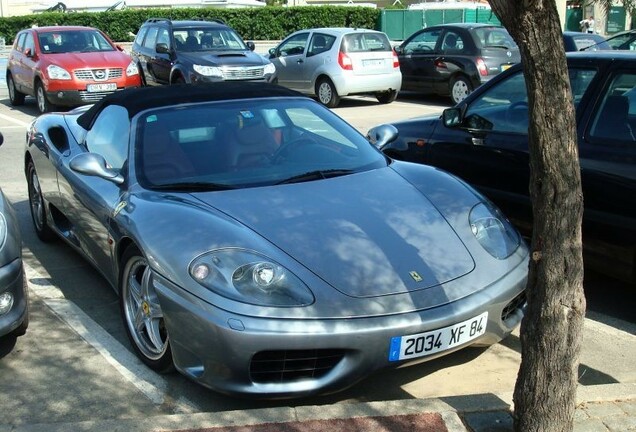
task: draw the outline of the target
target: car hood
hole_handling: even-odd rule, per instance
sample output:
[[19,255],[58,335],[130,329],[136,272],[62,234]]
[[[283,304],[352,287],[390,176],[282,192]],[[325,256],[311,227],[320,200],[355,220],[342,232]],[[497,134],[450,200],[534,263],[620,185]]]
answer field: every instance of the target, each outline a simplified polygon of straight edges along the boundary
[[205,53],[180,53],[180,57],[181,61],[194,64],[218,66],[257,66],[266,64],[269,62],[265,58],[251,51],[212,51]]
[[58,65],[65,68],[75,69],[92,68],[90,69],[120,67],[125,68],[130,64],[131,59],[128,55],[118,51],[102,51],[100,52],[83,52],[85,53],[76,52],[60,54],[51,54],[47,55],[47,61],[51,64]]
[[454,230],[427,197],[391,168],[386,168],[336,178],[302,183],[215,193],[193,194],[200,200],[235,219],[263,237],[343,294],[354,297],[374,297],[423,290],[460,277],[472,271],[475,266],[472,256]]

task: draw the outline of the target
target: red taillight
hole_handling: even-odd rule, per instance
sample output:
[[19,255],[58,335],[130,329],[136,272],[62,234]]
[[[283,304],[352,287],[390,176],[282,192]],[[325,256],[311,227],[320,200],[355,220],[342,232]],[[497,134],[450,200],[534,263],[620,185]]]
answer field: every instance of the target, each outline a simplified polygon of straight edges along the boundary
[[487,76],[488,74],[488,70],[486,65],[483,59],[482,58],[478,58],[476,62],[477,66],[477,68],[481,76]]
[[394,49],[392,50],[393,56],[393,68],[398,68],[400,67],[399,63],[399,59],[397,55],[397,54]]
[[344,52],[340,51],[339,52],[338,59],[338,63],[341,67],[342,69],[347,70],[353,70],[353,64],[351,60]]

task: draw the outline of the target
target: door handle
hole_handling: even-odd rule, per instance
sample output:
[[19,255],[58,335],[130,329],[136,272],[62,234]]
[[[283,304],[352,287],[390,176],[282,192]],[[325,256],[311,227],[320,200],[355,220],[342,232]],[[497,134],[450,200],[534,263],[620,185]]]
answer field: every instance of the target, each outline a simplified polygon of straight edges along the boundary
[[303,59],[299,59],[298,58],[297,63],[300,64],[304,63],[304,60]]

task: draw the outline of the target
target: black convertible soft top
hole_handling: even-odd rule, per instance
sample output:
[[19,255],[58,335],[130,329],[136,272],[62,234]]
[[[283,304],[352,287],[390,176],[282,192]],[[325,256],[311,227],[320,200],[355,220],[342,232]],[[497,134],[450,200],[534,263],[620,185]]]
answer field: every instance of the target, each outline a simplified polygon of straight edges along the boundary
[[211,101],[253,98],[280,97],[307,97],[295,91],[277,85],[259,82],[219,82],[215,83],[184,84],[154,87],[131,88],[113,93],[105,97],[95,104],[84,113],[78,117],[77,122],[83,128],[89,130],[98,114],[106,107],[110,105],[119,105],[127,109],[130,118],[142,111],[150,108],[181,104]]

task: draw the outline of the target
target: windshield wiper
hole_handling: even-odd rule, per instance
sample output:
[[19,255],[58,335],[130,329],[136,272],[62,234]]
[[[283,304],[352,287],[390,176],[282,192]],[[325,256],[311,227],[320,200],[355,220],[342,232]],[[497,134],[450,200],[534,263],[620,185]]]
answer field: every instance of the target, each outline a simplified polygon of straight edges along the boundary
[[354,170],[342,169],[332,169],[328,170],[317,170],[308,172],[291,177],[281,181],[275,184],[283,184],[296,183],[317,180],[331,178],[350,174],[354,172]]
[[190,191],[216,191],[237,189],[233,186],[223,184],[219,184],[207,182],[175,182],[177,183],[172,183],[156,185],[152,185],[151,189],[156,190],[167,190]]

